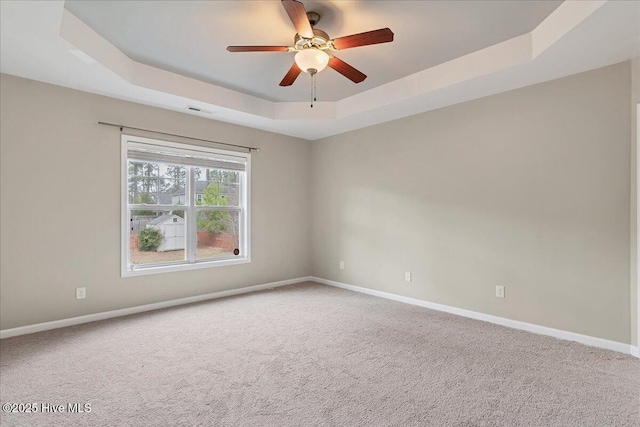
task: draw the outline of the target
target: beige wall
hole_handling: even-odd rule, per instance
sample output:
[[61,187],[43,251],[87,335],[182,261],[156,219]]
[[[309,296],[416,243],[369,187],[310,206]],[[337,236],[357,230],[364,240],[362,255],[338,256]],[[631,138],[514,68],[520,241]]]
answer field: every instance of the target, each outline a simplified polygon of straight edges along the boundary
[[[1,75],[1,255],[0,328],[4,329],[65,318],[308,275],[310,268],[309,247],[309,186],[310,144],[302,140],[95,95],[9,76]],[[252,155],[252,262],[249,264],[120,279],[120,134],[118,129],[97,125],[98,120],[127,124],[238,144],[262,146],[262,152]],[[75,301],[75,287],[87,286],[87,300]]]
[[638,324],[638,295],[639,291],[638,272],[638,254],[637,249],[638,213],[637,209],[638,183],[637,164],[638,166],[638,153],[637,149],[638,145],[638,111],[637,107],[640,102],[640,57],[631,61],[631,82],[632,86],[631,93],[631,185],[631,213],[630,217],[631,225],[631,240],[630,244],[631,252],[631,298],[631,343],[637,347],[639,344],[638,335],[639,331]]
[[[309,143],[297,139],[7,76],[1,75],[1,200],[0,329],[9,328],[313,274],[320,277],[621,342],[637,343],[636,220],[635,106],[640,98],[640,63],[636,60]],[[119,131],[96,124],[98,120],[128,123],[232,143],[263,146],[262,152],[253,155],[252,235],[253,260],[252,264],[120,279],[120,230]],[[87,285],[88,299],[76,302],[73,290]],[[494,298],[494,285],[506,285],[506,299]],[[412,283],[404,282],[404,271],[413,273]],[[346,263],[345,271],[337,268],[340,260]]]
[[[631,65],[627,62],[340,135],[312,143],[312,275],[342,282],[625,343],[630,343],[630,128],[629,99],[631,88]],[[496,285],[506,286],[506,299],[497,299],[494,295]],[[413,282],[404,282],[404,271],[412,271]],[[337,268],[343,259],[346,270]]]

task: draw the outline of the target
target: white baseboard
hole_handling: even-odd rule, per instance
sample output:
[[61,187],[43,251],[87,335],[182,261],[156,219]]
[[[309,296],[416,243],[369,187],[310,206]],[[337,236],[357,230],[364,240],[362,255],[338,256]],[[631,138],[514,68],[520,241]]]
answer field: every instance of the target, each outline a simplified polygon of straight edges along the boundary
[[319,283],[375,296],[475,319],[530,332],[562,339],[632,355],[640,359],[640,349],[636,346],[542,326],[440,304],[356,286],[316,277],[301,277],[281,281],[200,295],[139,306],[42,323],[9,329],[0,330],[0,339],[65,327],[144,312],[247,293],[309,281],[314,281]]
[[98,313],[37,324],[14,328],[10,329],[0,330],[0,339],[65,327],[133,314],[165,308],[231,296],[284,286],[311,280],[310,276],[292,279],[217,292],[150,304],[105,312]]
[[617,352],[634,355],[638,358],[638,347],[632,347],[631,345],[576,333],[523,322],[501,317],[426,301],[356,286],[334,281],[316,277],[310,277],[309,280],[336,287],[410,304],[453,314],[465,317],[488,322],[512,328],[566,340],[578,342],[587,345],[615,351]]

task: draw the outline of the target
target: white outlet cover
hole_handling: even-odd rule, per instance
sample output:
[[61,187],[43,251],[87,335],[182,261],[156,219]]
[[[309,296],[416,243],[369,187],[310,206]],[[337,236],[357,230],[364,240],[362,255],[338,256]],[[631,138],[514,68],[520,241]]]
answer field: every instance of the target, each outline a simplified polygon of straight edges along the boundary
[[340,261],[339,268],[342,270],[344,270],[344,262],[342,261]]
[[405,281],[410,282],[411,282],[411,272],[405,272]]
[[82,287],[80,288],[76,288],[76,299],[85,299],[86,297],[86,287]]
[[496,286],[496,289],[495,294],[496,292],[496,297],[500,298],[504,298],[505,296],[505,287],[503,286]]

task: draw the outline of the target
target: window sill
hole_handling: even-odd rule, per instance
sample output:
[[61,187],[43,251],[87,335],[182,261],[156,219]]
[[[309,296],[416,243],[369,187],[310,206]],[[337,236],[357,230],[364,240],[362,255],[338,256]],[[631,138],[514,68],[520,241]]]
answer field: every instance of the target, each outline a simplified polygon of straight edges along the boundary
[[140,267],[134,270],[123,270],[121,273],[121,277],[129,277],[146,275],[166,273],[207,268],[219,267],[233,265],[246,264],[251,262],[250,258],[241,258],[239,259],[227,259],[211,261],[202,261],[194,263],[173,265],[159,266]]

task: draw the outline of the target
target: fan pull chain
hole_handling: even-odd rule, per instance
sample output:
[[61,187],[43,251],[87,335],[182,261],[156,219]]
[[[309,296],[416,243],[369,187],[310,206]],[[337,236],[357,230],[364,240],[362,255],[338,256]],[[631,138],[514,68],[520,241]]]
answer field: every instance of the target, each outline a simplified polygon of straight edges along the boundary
[[315,96],[315,73],[312,73],[311,76],[311,106],[309,107],[313,108],[314,104]]

